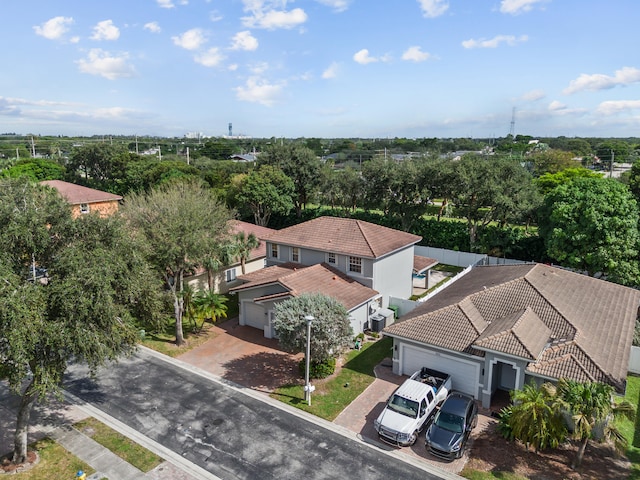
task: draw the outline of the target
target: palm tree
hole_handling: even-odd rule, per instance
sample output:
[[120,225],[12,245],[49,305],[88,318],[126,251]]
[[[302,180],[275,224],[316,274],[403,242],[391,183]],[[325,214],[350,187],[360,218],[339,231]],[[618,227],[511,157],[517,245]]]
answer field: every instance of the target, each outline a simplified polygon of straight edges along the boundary
[[245,232],[242,231],[235,234],[234,239],[234,256],[239,259],[241,267],[242,274],[246,274],[246,262],[250,257],[252,250],[260,246],[260,240],[252,232],[245,236]]
[[549,383],[543,383],[539,388],[534,382],[526,385],[520,390],[515,390],[510,393],[513,403],[508,423],[514,437],[522,441],[528,449],[531,444],[536,452],[548,448],[556,448],[566,436],[566,429],[561,415],[557,408],[555,394],[555,387]]
[[226,304],[228,299],[223,295],[215,293],[210,290],[205,291],[200,291],[193,297],[193,302],[195,309],[195,317],[201,321],[199,328],[201,328],[204,323],[205,319],[210,319],[213,323],[219,318],[226,318],[228,308]]
[[562,405],[572,416],[574,427],[572,436],[580,441],[579,449],[572,463],[572,469],[580,466],[589,440],[592,436],[596,427],[603,426],[604,439],[613,440],[615,447],[622,452],[627,446],[627,441],[614,425],[613,419],[624,416],[632,420],[635,416],[635,410],[632,404],[625,400],[614,404],[613,398],[614,390],[612,386],[597,382],[590,382],[582,383],[571,380],[562,379],[558,382],[557,395]]

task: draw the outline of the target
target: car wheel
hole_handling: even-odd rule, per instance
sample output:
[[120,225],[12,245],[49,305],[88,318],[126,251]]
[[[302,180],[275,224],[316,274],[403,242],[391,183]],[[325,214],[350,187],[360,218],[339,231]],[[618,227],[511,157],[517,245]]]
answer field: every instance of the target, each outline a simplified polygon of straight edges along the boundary
[[457,454],[457,457],[458,459],[462,457],[464,453],[465,449],[465,445],[462,445],[460,449]]
[[417,440],[419,435],[419,431],[417,430],[413,432],[413,433],[409,439],[409,443],[411,446],[415,444]]

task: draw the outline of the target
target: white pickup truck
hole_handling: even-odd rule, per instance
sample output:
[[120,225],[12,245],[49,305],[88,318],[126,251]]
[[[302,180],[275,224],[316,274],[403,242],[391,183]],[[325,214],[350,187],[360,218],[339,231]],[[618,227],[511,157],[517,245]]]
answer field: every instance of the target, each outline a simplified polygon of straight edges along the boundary
[[428,419],[438,405],[445,400],[451,388],[451,379],[450,375],[429,368],[423,367],[398,387],[388,400],[384,409],[374,422],[374,427],[382,440],[393,445],[404,446],[413,445],[416,441],[419,433],[424,427]]

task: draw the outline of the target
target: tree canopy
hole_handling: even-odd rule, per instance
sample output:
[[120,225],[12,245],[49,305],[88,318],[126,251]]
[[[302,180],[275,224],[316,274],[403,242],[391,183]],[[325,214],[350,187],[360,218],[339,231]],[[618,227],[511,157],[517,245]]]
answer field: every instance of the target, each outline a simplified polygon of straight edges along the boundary
[[123,212],[133,232],[141,238],[148,247],[146,251],[149,260],[163,279],[173,298],[175,322],[176,343],[181,346],[184,342],[182,323],[184,311],[184,300],[182,296],[185,274],[198,267],[202,267],[207,258],[220,256],[215,254],[229,235],[229,221],[233,216],[232,212],[221,203],[212,191],[200,182],[188,181],[174,181],[159,186],[147,193],[133,194],[128,196]]
[[638,277],[638,208],[635,200],[627,187],[614,179],[606,178],[580,177],[559,186],[547,194],[539,211],[539,233],[544,242],[549,256],[565,266],[586,271],[591,276],[601,271],[609,280],[628,285],[636,284]]
[[[150,281],[149,268],[119,218],[102,218],[97,215],[84,215],[73,221],[68,205],[51,189],[21,181],[3,181],[0,190],[0,217],[5,228],[0,230],[1,255],[0,260],[0,342],[0,373],[8,379],[10,387],[22,397],[17,418],[13,462],[20,463],[26,460],[27,435],[31,409],[36,401],[58,391],[62,376],[71,360],[87,363],[91,371],[120,356],[132,352],[136,344],[138,334],[133,322],[140,313],[152,318],[160,304],[158,291]],[[47,270],[46,280],[42,283],[31,278],[29,270],[36,265]]]

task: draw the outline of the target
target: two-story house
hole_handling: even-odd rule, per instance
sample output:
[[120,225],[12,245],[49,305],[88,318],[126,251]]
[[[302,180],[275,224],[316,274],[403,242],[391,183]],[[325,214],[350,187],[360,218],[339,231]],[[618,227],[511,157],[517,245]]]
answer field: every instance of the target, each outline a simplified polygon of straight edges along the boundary
[[[259,240],[259,245],[250,251],[248,258],[245,259],[245,272],[242,272],[240,259],[236,258],[232,263],[213,275],[214,291],[217,293],[227,293],[231,287],[236,286],[242,282],[237,278],[243,274],[248,274],[264,268],[266,264],[266,245],[264,238],[275,232],[276,230],[237,220],[233,220],[230,227],[232,234],[244,233],[246,237],[252,234]],[[200,269],[193,275],[185,278],[186,283],[197,290],[204,290],[208,288],[208,274],[204,269]]]
[[302,293],[322,293],[338,299],[347,308],[354,333],[358,333],[372,326],[373,318],[379,318],[382,312],[388,315],[389,297],[408,298],[412,295],[412,271],[414,267],[414,245],[422,239],[418,236],[360,220],[324,216],[279,230],[265,238],[267,269],[238,277],[244,283],[230,290],[239,296],[240,312],[239,324],[264,329],[266,337],[273,337],[273,319],[275,303]]

